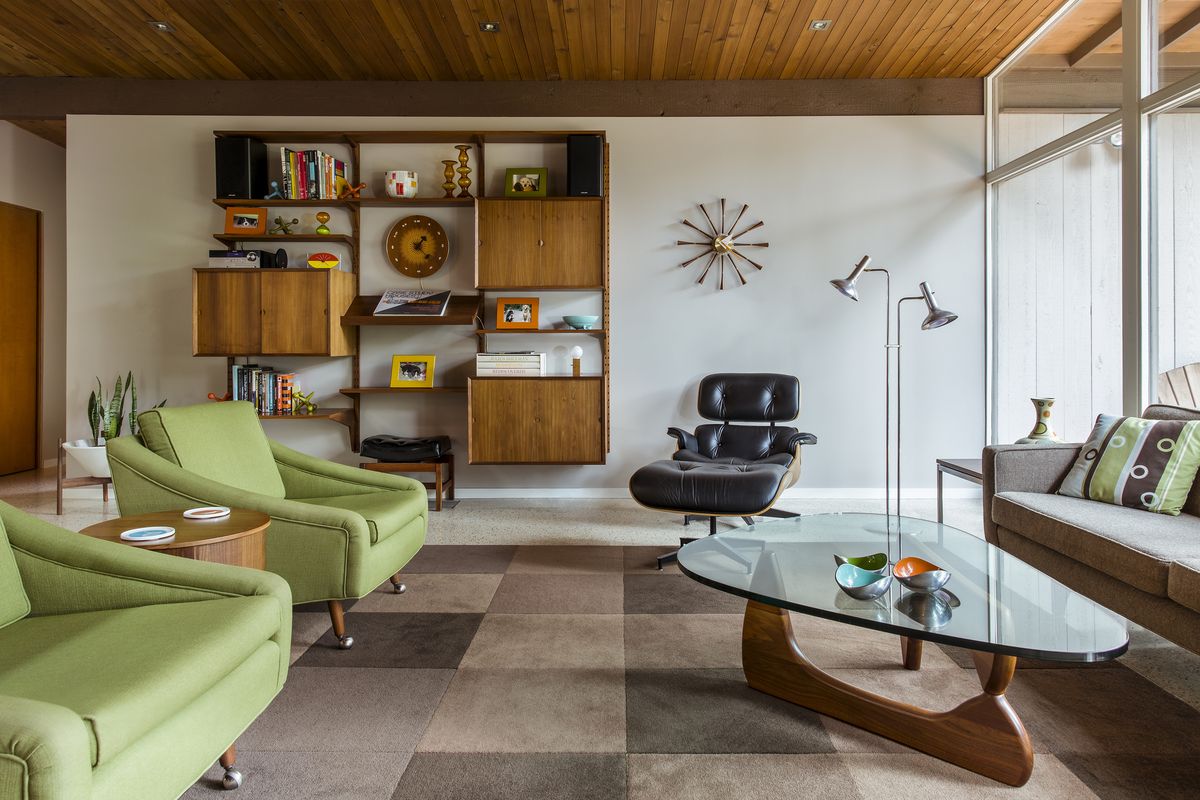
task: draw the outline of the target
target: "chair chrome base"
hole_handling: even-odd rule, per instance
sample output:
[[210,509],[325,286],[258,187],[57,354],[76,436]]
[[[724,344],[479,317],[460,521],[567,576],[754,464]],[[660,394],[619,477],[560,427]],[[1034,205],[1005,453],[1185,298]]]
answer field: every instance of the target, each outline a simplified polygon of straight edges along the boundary
[[[688,527],[693,519],[702,519],[707,518],[709,522],[709,536],[716,534],[717,517],[706,515],[684,515],[684,525]],[[760,516],[776,518],[790,518],[801,517],[799,513],[772,508],[763,512]],[[658,571],[663,570],[664,565],[678,560],[678,550],[656,557]],[[755,525],[754,518],[742,514],[741,519],[749,526]],[[696,537],[681,537],[680,542],[681,547],[689,542],[696,541]]]
[[354,643],[354,638],[350,635],[343,635],[338,637],[338,648],[342,650],[348,650],[352,648]]
[[240,788],[243,782],[243,776],[241,772],[235,768],[230,768],[226,770],[222,779],[222,786],[224,790],[231,791]]

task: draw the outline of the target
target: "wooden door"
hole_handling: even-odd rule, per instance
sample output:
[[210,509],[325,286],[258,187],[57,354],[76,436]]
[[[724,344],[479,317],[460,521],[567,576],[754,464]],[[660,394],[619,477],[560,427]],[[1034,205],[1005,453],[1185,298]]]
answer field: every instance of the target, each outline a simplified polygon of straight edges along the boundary
[[603,386],[599,377],[579,378],[477,378],[469,380],[469,462],[473,464],[487,463],[566,464],[596,464],[604,462],[603,420]]
[[193,356],[225,356],[258,354],[261,346],[261,323],[259,270],[195,270],[193,274]]
[[38,443],[40,431],[40,324],[41,212],[0,202],[0,316],[4,329],[4,343],[0,350],[0,423],[0,475],[35,469],[38,463]]
[[260,353],[266,355],[329,355],[330,310],[329,305],[329,274],[325,271],[303,270],[265,270],[261,272],[262,334],[262,347]]
[[541,233],[542,221],[541,202],[536,200],[482,200],[478,201],[478,238],[476,282],[478,288],[514,289],[539,287],[545,279],[541,269],[543,244]]
[[540,202],[543,211],[542,234],[544,241],[541,272],[545,277],[541,285],[577,288],[600,288],[603,284],[603,255],[601,218],[602,202],[598,199],[548,200]]

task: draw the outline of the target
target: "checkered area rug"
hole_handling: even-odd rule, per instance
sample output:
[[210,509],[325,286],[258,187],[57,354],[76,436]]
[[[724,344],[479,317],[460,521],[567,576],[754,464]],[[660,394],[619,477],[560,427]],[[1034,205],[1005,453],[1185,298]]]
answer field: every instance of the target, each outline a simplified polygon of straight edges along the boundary
[[[395,596],[387,585],[349,606],[345,624],[357,642],[349,652],[336,649],[323,604],[296,608],[292,671],[280,696],[239,741],[239,764],[247,779],[235,796],[222,792],[215,767],[187,793],[186,798],[422,800],[661,800],[922,797],[1193,798],[1200,773],[1200,713],[1117,662],[1083,668],[1024,663],[1007,694],[1028,728],[1037,755],[1033,777],[1024,788],[1012,789],[746,687],[740,668],[740,627],[744,601],[698,584],[673,569],[656,572],[654,557],[669,548],[582,546],[426,546],[404,572],[409,592]],[[921,672],[903,670],[897,637],[793,614],[797,637],[807,656],[842,680],[918,705],[945,710],[980,691],[967,653],[927,644]]]

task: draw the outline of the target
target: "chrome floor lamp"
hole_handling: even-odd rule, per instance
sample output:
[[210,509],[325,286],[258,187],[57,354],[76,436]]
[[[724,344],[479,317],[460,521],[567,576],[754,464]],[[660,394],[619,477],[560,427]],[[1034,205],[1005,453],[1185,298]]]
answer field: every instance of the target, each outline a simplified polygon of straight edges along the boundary
[[871,256],[864,256],[845,279],[830,280],[831,285],[850,300],[859,301],[857,282],[864,273],[882,273],[885,279],[885,507],[888,529],[890,533],[892,512],[891,495],[891,450],[892,436],[891,413],[891,373],[892,353],[895,352],[896,370],[896,413],[895,436],[896,515],[898,524],[901,511],[901,392],[901,363],[900,359],[901,337],[901,306],[906,301],[924,300],[927,308],[927,314],[921,325],[921,330],[930,330],[941,327],[957,319],[957,314],[939,307],[934,294],[927,282],[920,282],[921,294],[902,297],[896,302],[896,322],[894,343],[892,339],[890,273],[884,268],[869,268]]

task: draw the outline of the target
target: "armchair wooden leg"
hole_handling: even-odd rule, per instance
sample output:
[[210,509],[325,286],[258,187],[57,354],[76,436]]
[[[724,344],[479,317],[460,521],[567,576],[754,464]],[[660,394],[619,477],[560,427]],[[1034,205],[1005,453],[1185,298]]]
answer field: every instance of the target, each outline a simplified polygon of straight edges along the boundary
[[332,624],[333,631],[338,640],[338,645],[339,649],[348,650],[353,646],[354,640],[352,636],[346,634],[345,628],[343,607],[341,600],[329,600],[328,605]]
[[225,790],[234,790],[240,787],[243,781],[243,776],[241,772],[235,768],[236,756],[236,742],[228,748],[225,753],[220,756],[219,760],[219,764],[225,769],[225,773],[222,779],[222,785]]
[[389,579],[396,594],[403,594],[406,590],[406,585],[401,580],[401,573],[399,571]]

